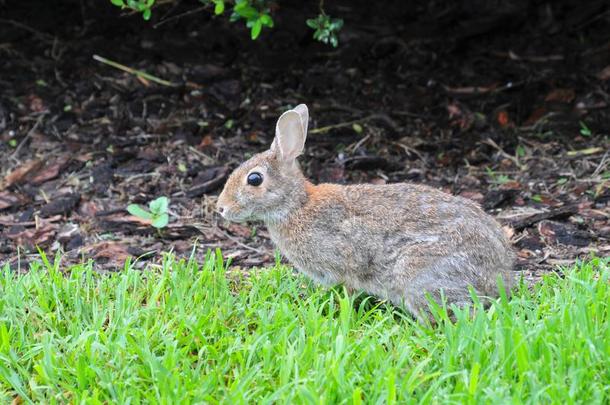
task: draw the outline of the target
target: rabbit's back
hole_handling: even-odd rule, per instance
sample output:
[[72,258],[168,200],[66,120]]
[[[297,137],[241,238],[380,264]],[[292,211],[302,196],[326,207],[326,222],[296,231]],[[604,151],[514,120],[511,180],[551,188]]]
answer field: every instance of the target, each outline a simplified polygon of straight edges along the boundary
[[441,288],[447,291],[454,289],[467,299],[469,285],[481,294],[493,295],[497,292],[496,281],[500,275],[506,284],[510,284],[513,255],[508,242],[498,223],[473,202],[426,186],[407,183],[384,185],[361,185],[345,186],[326,184],[316,186],[306,183],[306,203],[281,224],[269,224],[270,234],[280,249],[297,268],[324,284],[343,283],[355,289],[362,289],[393,301],[401,301],[414,289],[437,295]]

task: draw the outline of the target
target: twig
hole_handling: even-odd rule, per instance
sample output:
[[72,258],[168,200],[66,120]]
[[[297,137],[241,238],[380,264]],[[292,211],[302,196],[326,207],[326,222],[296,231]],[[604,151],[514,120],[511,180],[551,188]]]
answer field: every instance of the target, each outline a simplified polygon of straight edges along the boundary
[[396,131],[396,125],[387,115],[383,114],[374,114],[363,118],[335,124],[327,126],[314,129],[309,131],[309,134],[315,134],[324,133],[334,129],[346,127],[350,126],[357,123],[369,121],[375,119],[379,119],[384,121],[394,128]]
[[[128,10],[121,13],[119,17],[127,17],[143,13],[140,10],[132,8],[128,8]],[[167,4],[170,4],[175,3],[175,0],[159,0],[155,1],[151,8],[151,10]]]
[[202,152],[191,146],[189,146],[189,151],[201,158],[203,164],[213,164],[216,160],[212,157]]
[[490,138],[486,138],[488,139],[481,141],[481,143],[491,146],[497,150],[501,155],[510,160],[518,167],[521,168],[523,167],[517,158],[507,153],[494,141]]
[[[141,173],[133,175],[130,176],[125,178],[124,183],[129,183],[134,180],[139,178],[150,177],[159,177],[162,175],[158,172],[154,171],[155,172],[145,173]],[[116,176],[120,178],[120,174],[115,173]]]
[[594,54],[605,52],[610,48],[610,41],[603,45],[596,48],[590,49],[587,50],[581,53],[581,56],[588,56]]
[[15,157],[26,142],[33,134],[38,128],[42,122],[45,115],[45,113],[42,113],[38,118],[36,122],[32,128],[30,129],[26,135],[15,149],[11,155],[11,159]]
[[591,18],[577,26],[572,29],[573,32],[577,32],[580,31],[588,25],[589,25],[598,20],[604,18],[610,14],[610,11],[605,11],[607,12],[600,13]]
[[539,222],[543,220],[551,219],[568,217],[574,214],[578,213],[578,204],[573,204],[555,208],[551,209],[551,210],[527,216],[506,221],[506,224],[510,226],[517,231],[523,229]]
[[451,94],[458,95],[477,95],[486,94],[490,93],[493,94],[513,89],[525,83],[523,82],[509,82],[502,86],[496,87],[492,85],[490,86],[470,86],[453,88],[446,85],[442,85],[446,92]]
[[350,150],[350,153],[353,153],[363,144],[370,138],[370,134],[367,134],[367,135],[354,144],[350,145],[348,148],[345,149]]
[[0,23],[5,23],[10,24],[18,28],[20,28],[36,35],[40,37],[44,40],[51,43],[53,42],[54,38],[53,36],[44,32],[39,31],[23,23],[17,21],[0,18]]
[[[13,221],[7,220],[0,218],[0,225],[7,226],[11,226],[20,225],[26,227],[30,226],[34,226],[39,227],[40,225],[40,217],[36,216],[34,221]],[[56,215],[51,217],[43,219],[44,223],[51,223],[61,221],[63,217],[62,215]]]
[[427,168],[428,164],[424,156],[416,149],[399,142],[391,142],[391,144],[395,145],[401,148],[410,156],[411,153],[417,155]]
[[576,157],[579,158],[583,156],[586,156],[604,152],[604,148],[600,147],[592,147],[586,148],[587,149],[567,151],[566,154],[567,156],[572,158]]
[[594,177],[598,176],[601,172],[607,165],[608,153],[610,152],[606,151],[602,158],[602,159],[599,164],[595,170],[592,175],[592,177]]
[[206,6],[202,6],[195,9],[187,11],[183,13],[164,19],[153,25],[153,29],[159,28],[158,27],[167,23],[187,16],[192,15],[205,10],[209,7]]
[[177,84],[162,79],[140,70],[134,69],[103,57],[94,54],[93,59],[100,62],[115,68],[126,72],[134,75],[141,78],[152,81],[159,84],[166,86],[173,87],[177,86]]
[[492,55],[497,57],[506,58],[511,60],[520,61],[539,63],[555,62],[560,61],[566,58],[562,55],[558,55],[536,56],[527,56],[519,55],[514,52],[510,50],[508,52],[494,51],[491,52]]

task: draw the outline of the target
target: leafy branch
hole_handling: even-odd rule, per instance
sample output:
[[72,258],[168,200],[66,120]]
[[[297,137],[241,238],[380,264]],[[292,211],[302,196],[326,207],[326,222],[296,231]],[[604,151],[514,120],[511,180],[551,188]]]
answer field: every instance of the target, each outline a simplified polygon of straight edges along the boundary
[[[232,23],[239,20],[244,20],[246,25],[250,30],[250,35],[253,40],[257,39],[260,35],[264,27],[273,28],[274,24],[269,5],[269,0],[199,0],[205,7],[209,6],[212,8],[215,15],[223,15],[227,9],[231,7],[231,13],[229,19]],[[330,44],[334,47],[338,47],[338,33],[343,25],[343,19],[333,19],[325,13],[323,6],[324,2],[320,1],[320,14],[315,18],[306,20],[306,24],[314,30],[313,38],[326,44]],[[152,10],[158,0],[110,0],[112,4],[123,9],[129,9],[141,13],[144,20],[149,20],[152,15]]]

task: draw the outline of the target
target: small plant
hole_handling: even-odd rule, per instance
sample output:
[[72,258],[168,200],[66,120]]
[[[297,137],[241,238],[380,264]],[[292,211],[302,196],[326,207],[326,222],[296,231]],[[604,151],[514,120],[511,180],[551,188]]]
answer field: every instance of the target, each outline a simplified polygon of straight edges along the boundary
[[582,121],[580,121],[580,134],[583,136],[588,137],[592,135],[592,132],[590,128]]
[[154,200],[149,203],[149,211],[137,204],[131,204],[127,207],[127,211],[131,214],[142,219],[151,221],[151,225],[157,229],[161,229],[167,226],[169,219],[168,211],[169,201],[167,197],[162,196]]
[[516,154],[518,158],[522,158],[525,157],[526,153],[525,147],[522,145],[518,145],[516,149]]
[[330,44],[334,47],[338,47],[338,39],[337,34],[343,26],[343,19],[334,19],[322,12],[316,19],[308,19],[306,22],[309,27],[315,30],[313,36],[317,40],[326,44]]
[[486,170],[487,174],[490,179],[489,181],[492,183],[500,185],[505,184],[511,181],[510,177],[504,174],[500,174],[496,173],[493,169],[490,169],[489,166]]

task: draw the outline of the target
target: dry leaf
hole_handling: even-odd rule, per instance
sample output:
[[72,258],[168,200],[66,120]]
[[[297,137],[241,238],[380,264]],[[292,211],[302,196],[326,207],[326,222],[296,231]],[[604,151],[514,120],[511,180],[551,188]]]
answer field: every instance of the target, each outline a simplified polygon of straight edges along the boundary
[[69,164],[70,158],[66,156],[62,156],[46,166],[40,170],[38,172],[30,181],[30,183],[35,185],[39,185],[45,182],[53,179],[57,177],[64,168]]
[[198,147],[201,149],[202,149],[213,144],[213,139],[211,135],[209,134],[203,137]]
[[90,250],[95,252],[94,257],[95,259],[104,258],[108,259],[112,264],[122,265],[126,261],[128,257],[133,256],[128,252],[128,247],[123,244],[119,242],[103,242],[87,248],[86,250]]
[[3,190],[16,184],[23,182],[27,175],[31,173],[36,172],[42,165],[42,161],[38,160],[30,160],[11,172],[5,177],[0,185],[0,190]]
[[508,113],[505,111],[500,111],[497,116],[497,120],[500,125],[500,126],[505,127],[509,124],[509,120]]
[[34,112],[42,112],[46,110],[46,108],[42,99],[36,95],[32,94],[28,97],[29,105],[29,109]]
[[44,221],[39,221],[39,226],[33,229],[29,228],[23,230],[16,233],[10,233],[6,236],[10,239],[14,240],[18,246],[25,246],[29,248],[33,248],[37,246],[44,246],[53,240],[58,226],[52,223]]
[[460,193],[461,198],[462,197],[467,198],[476,202],[481,203],[484,199],[485,198],[483,194],[477,191],[464,191]]
[[564,89],[558,88],[560,89],[555,89],[548,93],[546,97],[545,96],[545,101],[550,102],[555,102],[570,103],[575,99],[576,95],[574,89]]
[[14,193],[7,191],[1,191],[0,194],[0,210],[1,210],[15,206],[21,205],[23,203],[23,199],[18,195]]

